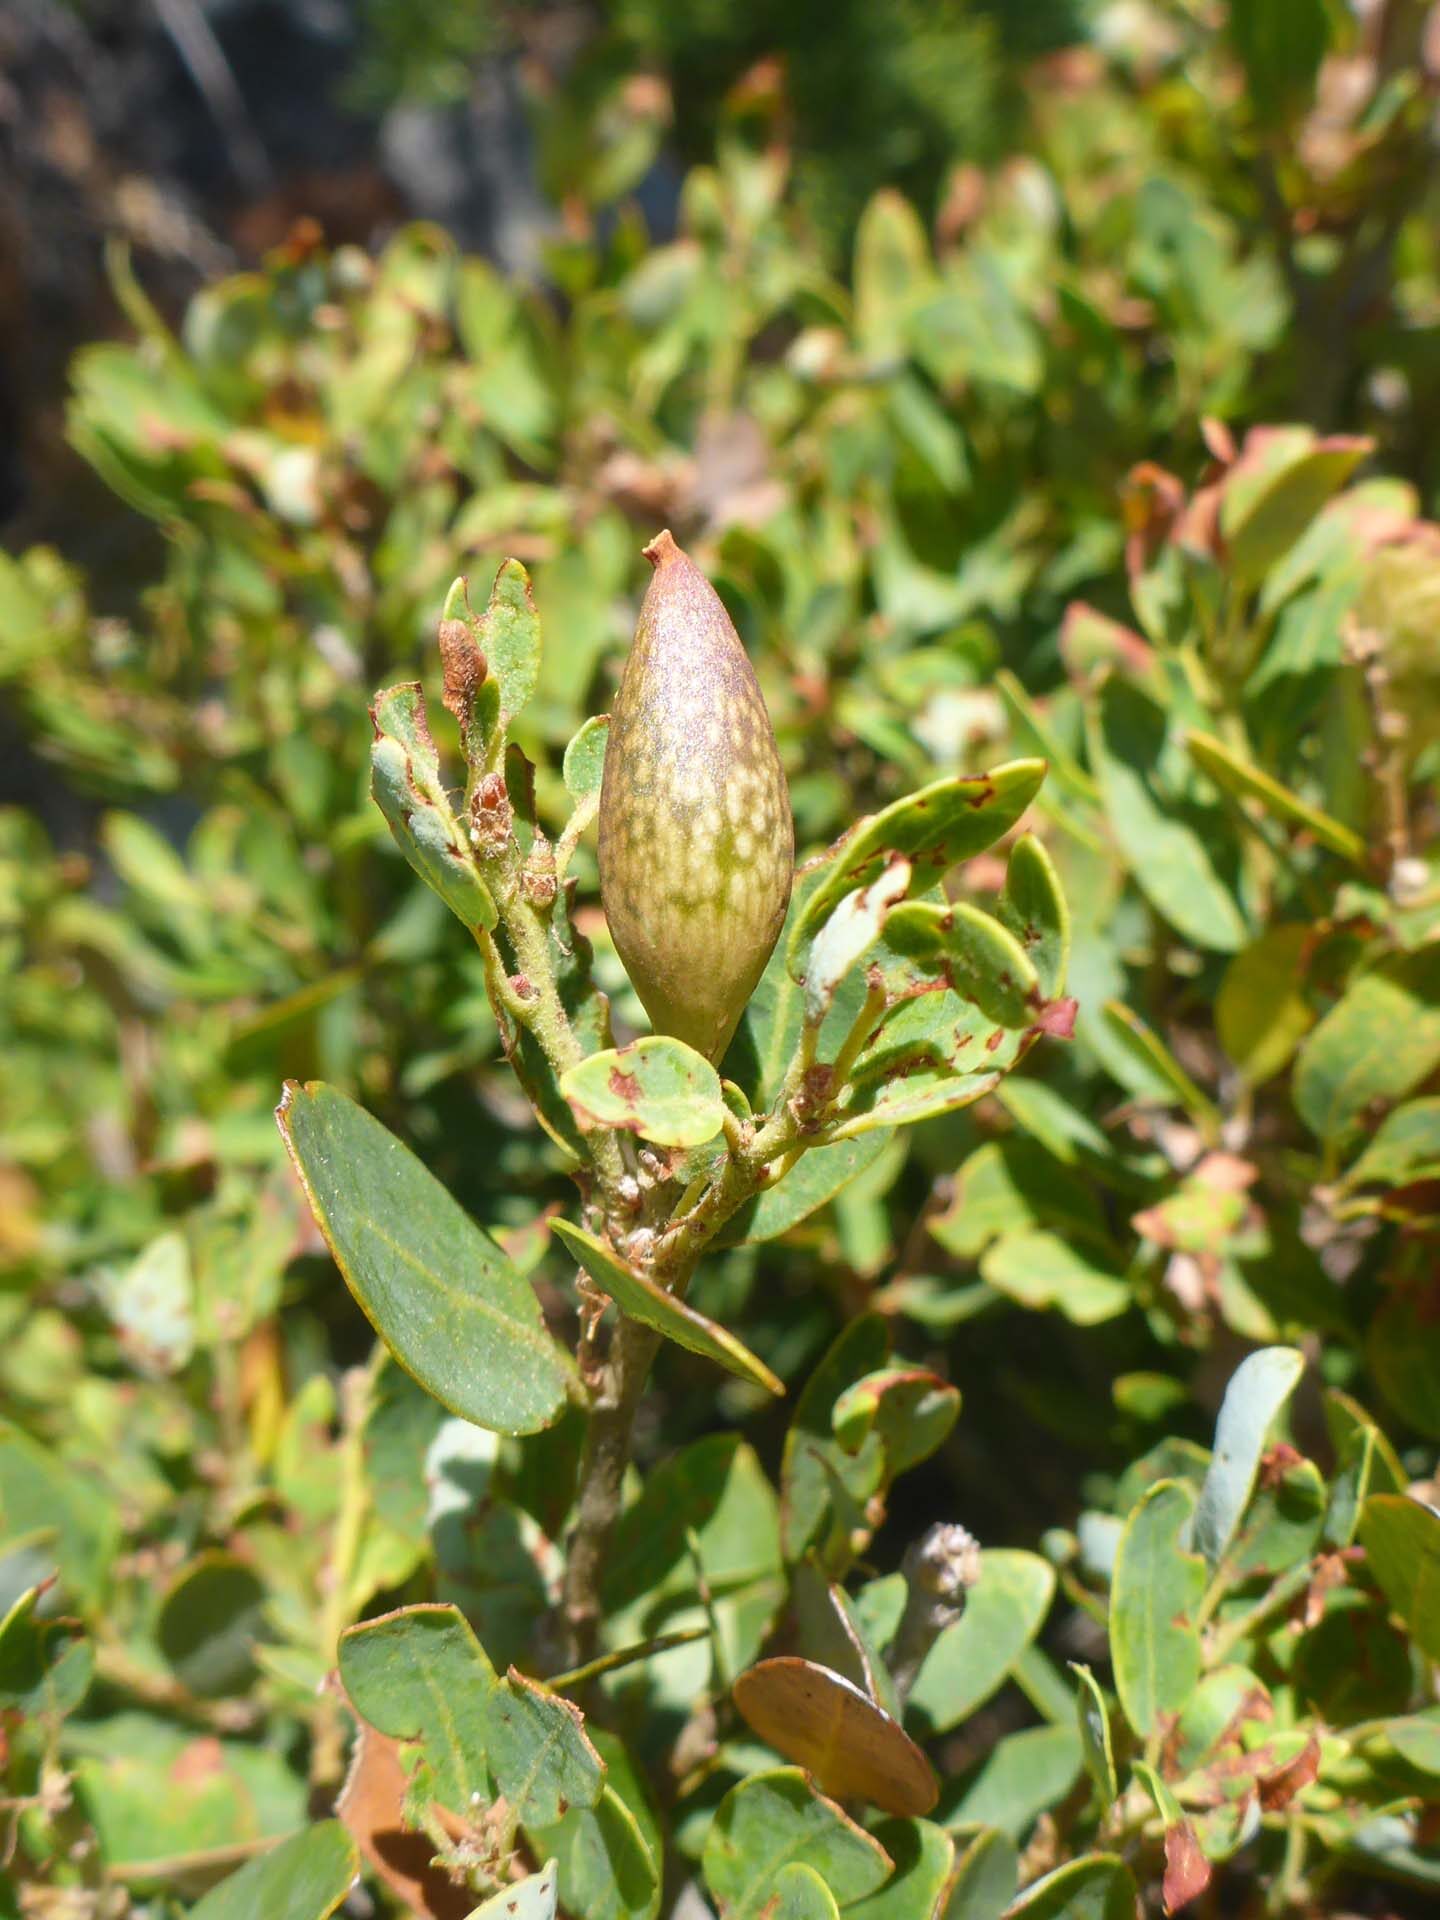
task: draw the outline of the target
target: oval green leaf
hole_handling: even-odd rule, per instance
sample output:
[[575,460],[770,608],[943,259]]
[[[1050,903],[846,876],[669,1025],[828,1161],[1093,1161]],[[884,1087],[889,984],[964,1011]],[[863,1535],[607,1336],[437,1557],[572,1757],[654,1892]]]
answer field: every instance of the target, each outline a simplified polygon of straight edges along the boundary
[[720,1131],[726,1107],[716,1067],[688,1045],[670,1036],[652,1035],[637,1040],[625,1048],[593,1053],[561,1076],[560,1088],[582,1126],[597,1125],[631,1131],[660,1146],[690,1148],[709,1142]]
[[578,1385],[570,1359],[547,1334],[538,1302],[528,1282],[416,1157],[378,1121],[326,1083],[287,1083],[276,1119],[316,1221],[351,1292],[397,1361],[449,1411],[495,1432],[531,1434],[551,1426]]
[[1178,1714],[1192,1692],[1202,1670],[1200,1640],[1195,1618],[1205,1587],[1205,1565],[1188,1547],[1195,1511],[1195,1497],[1188,1484],[1163,1480],[1149,1489],[1127,1519],[1116,1556],[1111,1590],[1109,1632],[1116,1687],[1125,1716],[1138,1734],[1149,1736],[1162,1716]]

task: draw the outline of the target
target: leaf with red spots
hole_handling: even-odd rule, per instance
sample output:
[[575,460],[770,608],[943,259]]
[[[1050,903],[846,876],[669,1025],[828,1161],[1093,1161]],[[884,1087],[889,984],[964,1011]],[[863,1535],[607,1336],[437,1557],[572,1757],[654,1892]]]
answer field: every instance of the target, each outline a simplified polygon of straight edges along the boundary
[[678,1039],[658,1035],[641,1038],[625,1048],[594,1053],[563,1074],[559,1087],[582,1125],[596,1125],[628,1130],[661,1146],[687,1148],[703,1145],[720,1131],[725,1108],[719,1076],[708,1060]]

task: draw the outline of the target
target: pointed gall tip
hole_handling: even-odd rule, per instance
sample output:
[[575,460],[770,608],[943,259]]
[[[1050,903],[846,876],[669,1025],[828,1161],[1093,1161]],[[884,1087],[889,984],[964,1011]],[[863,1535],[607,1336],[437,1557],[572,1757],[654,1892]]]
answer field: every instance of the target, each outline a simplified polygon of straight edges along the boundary
[[644,557],[656,568],[676,557],[683,557],[682,550],[669,530],[665,529],[656,535],[642,550]]

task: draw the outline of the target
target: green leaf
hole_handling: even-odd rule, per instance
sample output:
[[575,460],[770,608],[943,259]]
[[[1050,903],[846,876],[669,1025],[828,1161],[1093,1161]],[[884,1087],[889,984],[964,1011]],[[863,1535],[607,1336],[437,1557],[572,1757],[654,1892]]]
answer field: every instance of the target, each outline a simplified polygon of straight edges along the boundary
[[252,1860],[217,1885],[191,1909],[192,1920],[273,1920],[325,1920],[339,1909],[359,1871],[360,1862],[353,1840],[337,1820],[328,1820],[293,1835],[265,1854]]
[[[1374,447],[1373,441],[1362,437],[1333,436],[1319,440],[1306,428],[1257,429],[1248,436],[1241,456],[1226,476],[1221,490],[1219,524],[1226,543],[1226,563],[1240,586],[1252,586],[1293,545],[1333,494],[1337,492]],[[1287,59],[1294,55],[1294,45],[1287,45]]]
[[578,1708],[514,1670],[500,1679],[461,1612],[451,1605],[418,1605],[351,1628],[340,1638],[340,1673],[355,1709],[372,1725],[392,1738],[421,1741],[432,1775],[434,1796],[454,1811],[464,1812],[473,1793],[502,1795],[523,1821],[544,1826],[558,1822],[567,1806],[594,1808],[601,1794],[605,1766],[585,1734]]
[[1064,1798],[1082,1769],[1080,1736],[1072,1725],[1046,1725],[1003,1737],[991,1751],[981,1771],[948,1812],[945,1823],[949,1826],[994,1825],[1015,1841],[1021,1839],[1040,1814]]
[[1304,992],[1304,963],[1315,936],[1307,925],[1284,925],[1271,928],[1228,963],[1215,1003],[1216,1033],[1227,1055],[1253,1087],[1282,1071],[1316,1018]]
[[841,1908],[875,1891],[889,1875],[893,1864],[878,1840],[858,1827],[836,1804],[814,1791],[800,1768],[785,1767],[752,1775],[727,1793],[716,1814],[704,1847],[701,1871],[726,1920],[760,1920],[780,1870],[794,1861],[814,1868]]
[[1440,1516],[1431,1508],[1404,1494],[1374,1494],[1366,1500],[1360,1520],[1359,1538],[1366,1551],[1369,1569],[1396,1613],[1400,1616],[1415,1642],[1430,1660],[1440,1660]]
[[586,1920],[656,1920],[661,1894],[659,1866],[634,1814],[611,1786],[606,1786],[594,1808],[571,1807],[557,1823],[547,1827],[527,1826],[527,1836],[536,1854],[555,1860],[560,1904],[568,1914],[584,1915]]
[[1319,66],[1337,33],[1337,22],[1323,0],[1271,0],[1266,6],[1234,8],[1226,17],[1227,33],[1245,70],[1247,86],[1259,124],[1272,127],[1310,102]]
[[165,1593],[156,1622],[156,1641],[178,1680],[193,1693],[205,1699],[242,1692],[255,1677],[254,1646],[262,1631],[266,1586],[253,1567],[234,1554],[212,1548],[184,1568]]
[[1229,1551],[1227,1571],[1237,1585],[1260,1577],[1273,1578],[1309,1560],[1318,1549],[1326,1515],[1327,1489],[1318,1469],[1310,1460],[1301,1459],[1282,1466],[1266,1476],[1266,1484],[1255,1493]]
[[809,941],[840,899],[855,888],[869,886],[893,854],[904,855],[911,863],[910,893],[921,893],[937,883],[950,868],[989,847],[1014,825],[1039,790],[1046,769],[1042,761],[1024,760],[1009,763],[980,776],[956,776],[938,781],[860,821],[826,854],[818,880],[791,932],[786,961],[794,978],[802,976]]
[[785,1384],[728,1330],[710,1320],[622,1260],[594,1235],[559,1218],[552,1222],[552,1230],[626,1316],[648,1326],[679,1345],[712,1360],[734,1374],[783,1398]]
[[1115,1681],[1121,1705],[1134,1731],[1147,1738],[1166,1716],[1179,1713],[1200,1678],[1201,1664],[1200,1638],[1195,1618],[1205,1587],[1205,1563],[1188,1549],[1195,1513],[1195,1495],[1182,1481],[1161,1481],[1149,1489],[1127,1519],[1117,1552],[1111,1590],[1109,1630]]
[[566,747],[562,767],[564,786],[577,803],[598,796],[602,783],[604,759],[609,734],[610,718],[608,714],[591,717],[585,721]]
[[1214,1105],[1184,1070],[1160,1037],[1138,1014],[1118,1001],[1110,1001],[1104,1006],[1103,1015],[1109,1032],[1125,1052],[1134,1058],[1148,1077],[1162,1082],[1208,1137],[1218,1136],[1220,1117]]
[[196,1343],[194,1293],[188,1240],[182,1232],[170,1230],[152,1239],[126,1268],[107,1274],[102,1282],[105,1304],[129,1352],[146,1368],[168,1373],[179,1371],[190,1359]]
[[1184,1776],[1222,1752],[1241,1747],[1249,1728],[1274,1721],[1274,1709],[1268,1692],[1251,1670],[1237,1665],[1226,1665],[1206,1672],[1184,1707],[1166,1749],[1167,1765],[1172,1757],[1177,1776]]
[[712,1140],[721,1129],[725,1106],[718,1073],[707,1059],[678,1039],[660,1035],[642,1037],[624,1048],[593,1053],[561,1076],[560,1088],[582,1126],[604,1126],[631,1131],[661,1146],[693,1148]]
[[123,1710],[85,1721],[73,1718],[66,1726],[66,1767],[73,1773],[77,1807],[98,1833],[101,1857],[111,1872],[157,1869],[169,1880],[184,1866],[213,1872],[217,1852],[288,1836],[306,1820],[306,1787],[286,1756],[275,1748],[205,1735],[198,1741],[194,1728],[181,1728],[144,1713]]
[[812,942],[804,967],[804,1015],[807,1025],[819,1027],[830,1010],[842,981],[881,937],[892,907],[906,895],[912,877],[909,862],[897,857],[867,886],[846,895],[832,911]]
[[1245,943],[1246,927],[1232,894],[1218,874],[1210,852],[1197,830],[1175,815],[1157,795],[1158,769],[1167,742],[1163,712],[1142,693],[1118,677],[1108,680],[1090,714],[1091,760],[1102,789],[1109,826],[1136,881],[1161,915],[1193,944],[1206,951],[1235,952]]
[[1102,1811],[1108,1811],[1119,1793],[1108,1707],[1104,1694],[1089,1667],[1081,1663],[1070,1662],[1070,1668],[1079,1682],[1076,1704],[1078,1724],[1086,1766],[1095,1787]]
[[1358,1158],[1346,1171],[1341,1184],[1348,1193],[1367,1185],[1397,1186],[1420,1180],[1440,1179],[1440,1096],[1428,1096],[1406,1103],[1389,1114]]
[[88,1691],[95,1664],[94,1649],[76,1620],[37,1620],[34,1613],[42,1590],[34,1586],[19,1596],[0,1624],[0,1710],[16,1713],[24,1718],[56,1721],[77,1708]]
[[338,1662],[341,1678],[355,1710],[380,1732],[398,1740],[421,1742],[432,1776],[434,1797],[455,1813],[464,1813],[475,1793],[489,1801],[493,1786],[486,1762],[491,1697],[499,1684],[495,1671],[463,1615],[453,1605],[423,1604],[407,1607],[347,1629],[339,1639]]
[[875,1836],[895,1864],[892,1876],[878,1891],[846,1908],[847,1920],[930,1920],[949,1882],[954,1856],[954,1843],[945,1829],[923,1819],[888,1819],[875,1826]]
[[840,1393],[832,1409],[832,1427],[841,1446],[847,1453],[858,1454],[873,1435],[878,1437],[886,1454],[886,1478],[892,1480],[933,1454],[943,1443],[959,1415],[960,1391],[927,1369],[890,1366],[866,1375]]
[[424,1166],[377,1120],[325,1083],[289,1084],[275,1116],[314,1215],[351,1292],[398,1362],[449,1411],[491,1430],[514,1434],[538,1432],[556,1420],[576,1386],[570,1358],[547,1335],[538,1302],[529,1284]]
[[1029,833],[1018,838],[1011,849],[1004,890],[997,907],[998,917],[1019,943],[1034,968],[1043,998],[1053,1000],[1063,993],[1067,976],[1071,938],[1069,913],[1054,864],[1041,842]]
[[556,1920],[558,1899],[557,1864],[552,1858],[539,1872],[530,1874],[518,1882],[510,1883],[472,1910],[466,1920]]
[[1327,1397],[1326,1414],[1337,1462],[1328,1495],[1323,1531],[1327,1545],[1342,1551],[1353,1544],[1364,1502],[1373,1491],[1404,1491],[1404,1476],[1391,1476],[1382,1452],[1382,1439],[1377,1428],[1364,1420],[1349,1422],[1343,1409],[1332,1407]]
[[924,225],[911,202],[891,187],[876,192],[867,202],[856,226],[854,274],[857,338],[870,361],[884,363],[901,359],[905,352],[909,320],[917,304],[935,292],[937,281]]
[[1337,1459],[1345,1456],[1348,1441],[1359,1431],[1373,1437],[1373,1491],[1398,1493],[1406,1490],[1409,1479],[1393,1446],[1361,1406],[1342,1390],[1331,1388],[1324,1393],[1323,1402],[1327,1433]]
[[[828,1580],[812,1554],[805,1556],[792,1571],[790,1598],[796,1626],[796,1651],[808,1661],[846,1679],[898,1723],[904,1718],[890,1675],[879,1652],[880,1645],[893,1638],[905,1595],[903,1576],[899,1576],[898,1607],[880,1636],[872,1632],[858,1599],[850,1597],[839,1583]],[[874,1608],[876,1595],[868,1591],[867,1608]]]
[[1390,956],[1359,978],[1309,1035],[1296,1063],[1293,1086],[1296,1110],[1309,1127],[1332,1149],[1339,1148],[1379,1105],[1398,1101],[1440,1065],[1440,946],[1437,942],[1414,952]]
[[982,1552],[980,1580],[969,1592],[962,1617],[942,1632],[919,1670],[909,1699],[908,1710],[926,1736],[946,1732],[966,1719],[999,1689],[1028,1645],[1035,1639],[1050,1608],[1055,1588],[1055,1571],[1048,1561],[1027,1551],[999,1548]]
[[481,876],[466,833],[456,819],[440,776],[439,761],[426,716],[422,689],[418,682],[400,685],[377,694],[371,713],[376,735],[371,751],[373,795],[407,861],[468,928],[493,928],[497,919],[495,904]]
[[767,1912],[765,1920],[839,1920],[839,1910],[826,1884],[814,1868],[802,1862],[795,1861],[782,1868],[776,1876],[773,1909]]
[[583,1717],[575,1706],[513,1668],[491,1693],[486,1714],[486,1759],[498,1790],[527,1825],[549,1826],[559,1821],[568,1807],[592,1808],[598,1803],[605,1775],[604,1765],[585,1733]]
[[1249,1355],[1229,1380],[1218,1418],[1213,1455],[1196,1507],[1193,1544],[1213,1569],[1227,1550],[1250,1501],[1270,1427],[1294,1391],[1304,1369],[1304,1356],[1295,1349],[1274,1346]]
[[936,1909],[935,1920],[999,1920],[1013,1902],[1018,1884],[1018,1857],[1014,1842],[997,1828],[979,1832],[956,1864],[943,1901]]
[[480,619],[476,635],[492,676],[498,683],[501,696],[501,727],[508,731],[510,724],[528,703],[538,682],[541,657],[540,623],[526,569],[517,559],[507,559],[497,572],[485,614]]
[[1042,1002],[1038,976],[1016,938],[999,921],[963,901],[945,905],[928,902],[912,902],[891,912],[885,930],[887,947],[925,977],[942,976],[960,997],[973,1001],[987,1018],[1006,1028],[1025,1029],[1038,1015]]
[[[987,1142],[970,1154],[957,1171],[953,1198],[945,1210],[928,1221],[928,1231],[948,1252],[965,1261],[977,1258],[994,1240],[1031,1229],[1048,1229],[1066,1241],[1108,1255],[1113,1248],[1094,1176],[1059,1161],[1036,1140],[1017,1133]],[[1036,1084],[1011,1080],[1006,1087]]]
[[1125,1280],[1103,1268],[1055,1234],[1044,1231],[1024,1231],[1001,1238],[980,1256],[980,1275],[987,1285],[1032,1310],[1054,1307],[1075,1324],[1088,1326],[1116,1317],[1132,1304],[1131,1290]]
[[1392,1719],[1385,1723],[1383,1733],[1395,1753],[1409,1765],[1436,1778],[1440,1778],[1440,1719],[1433,1708],[1421,1713]]
[[41,1565],[34,1578],[58,1569],[63,1595],[88,1607],[97,1603],[107,1591],[119,1547],[120,1519],[110,1495],[82,1468],[66,1464],[18,1427],[0,1419],[0,1518],[6,1538],[42,1535]]
[[1139,1909],[1136,1885],[1128,1867],[1116,1855],[1092,1854],[1076,1859],[1031,1884],[1009,1910],[1006,1920],[1132,1920]]
[[1320,809],[1310,805],[1268,773],[1243,760],[1213,736],[1192,730],[1185,741],[1192,760],[1222,789],[1238,797],[1255,799],[1273,816],[1308,832],[1323,846],[1363,871],[1366,861],[1366,846],[1362,837]]

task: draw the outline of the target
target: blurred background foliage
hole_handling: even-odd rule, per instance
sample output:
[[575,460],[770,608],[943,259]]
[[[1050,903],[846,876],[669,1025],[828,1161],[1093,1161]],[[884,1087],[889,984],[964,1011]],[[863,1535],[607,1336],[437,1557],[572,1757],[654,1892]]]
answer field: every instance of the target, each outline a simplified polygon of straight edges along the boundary
[[[0,816],[0,1502],[5,1603],[52,1566],[95,1640],[98,1678],[65,1752],[108,1871],[177,1898],[205,1881],[195,1857],[289,1828],[335,1770],[333,1703],[312,1696],[339,1627],[384,1596],[528,1594],[550,1510],[516,1465],[507,1562],[488,1506],[463,1549],[417,1478],[431,1435],[397,1379],[354,1400],[371,1341],[305,1218],[270,1117],[282,1078],[323,1075],[379,1113],[503,1239],[563,1321],[567,1270],[544,1225],[568,1185],[506,1076],[475,955],[398,857],[366,789],[372,688],[414,674],[439,694],[433,624],[457,570],[480,604],[504,555],[530,567],[547,637],[543,680],[521,729],[551,830],[565,819],[559,752],[610,696],[643,584],[642,542],[668,524],[714,577],[758,666],[782,747],[804,852],[925,779],[1039,750],[1052,766],[1036,819],[1074,910],[1077,1031],[981,1107],[913,1129],[789,1238],[713,1260],[695,1294],[792,1384],[863,1304],[891,1318],[896,1346],[962,1385],[967,1414],[939,1456],[898,1491],[878,1565],[933,1516],[962,1517],[988,1544],[1029,1543],[1110,1497],[1119,1468],[1163,1434],[1207,1438],[1218,1389],[1247,1343],[1287,1340],[1385,1417],[1415,1478],[1430,1475],[1440,1434],[1440,956],[1437,870],[1440,313],[1436,15],[1416,3],[934,0],[582,5],[69,5],[5,18],[9,369],[11,551],[0,559],[6,810]],[[767,1459],[782,1427],[682,1353],[665,1354],[643,1460],[740,1418]],[[152,1786],[197,1726],[216,1734],[224,1784],[159,1806]],[[176,1639],[186,1581],[220,1580],[230,1637],[197,1655]],[[583,918],[621,1022],[640,1027],[581,856]],[[1013,1689],[963,1728],[962,1771],[1032,1712]],[[336,1537],[355,1448],[377,1476],[362,1551]],[[955,886],[994,889],[982,859]],[[176,101],[158,130],[134,108]]]

